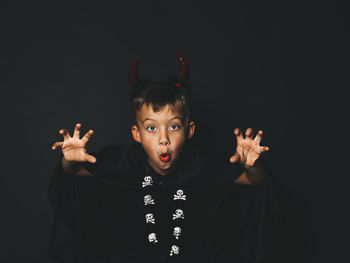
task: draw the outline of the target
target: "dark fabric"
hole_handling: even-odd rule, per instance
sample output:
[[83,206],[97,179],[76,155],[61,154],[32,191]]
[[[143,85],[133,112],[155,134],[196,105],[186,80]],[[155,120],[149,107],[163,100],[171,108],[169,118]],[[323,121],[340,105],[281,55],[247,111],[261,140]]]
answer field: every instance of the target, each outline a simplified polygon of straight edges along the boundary
[[[49,199],[54,211],[54,219],[50,247],[50,258],[58,262],[197,262],[259,262],[281,240],[279,212],[270,175],[265,185],[257,187],[236,185],[231,182],[243,172],[242,165],[229,163],[228,157],[203,155],[192,143],[186,143],[182,156],[181,167],[176,171],[165,176],[158,175],[148,164],[147,156],[140,144],[133,143],[127,146],[112,145],[104,147],[97,153],[92,153],[97,159],[96,164],[86,163],[82,165],[94,176],[70,176],[63,173],[61,165],[62,153],[58,159],[52,175],[49,191]],[[145,223],[145,206],[143,202],[145,191],[141,186],[145,174],[153,177],[152,195],[156,203],[152,211],[158,218],[156,225]],[[169,256],[170,248],[174,241],[172,234],[173,225],[172,214],[180,205],[185,212],[185,219],[181,221],[183,233],[178,242],[180,249],[180,255]],[[173,196],[178,189],[182,189],[188,197],[186,201],[174,201]],[[158,244],[149,244],[148,239],[149,232],[156,232],[159,240]]]

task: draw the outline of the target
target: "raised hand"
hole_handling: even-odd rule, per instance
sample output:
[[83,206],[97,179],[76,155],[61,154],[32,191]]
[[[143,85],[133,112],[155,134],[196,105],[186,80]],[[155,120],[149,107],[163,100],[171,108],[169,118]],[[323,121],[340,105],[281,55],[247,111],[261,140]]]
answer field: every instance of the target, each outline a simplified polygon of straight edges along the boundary
[[71,137],[67,129],[62,129],[58,132],[63,135],[65,141],[61,142],[55,142],[52,147],[52,150],[57,150],[55,149],[61,148],[63,154],[65,159],[70,162],[83,162],[87,161],[91,163],[95,163],[97,158],[87,153],[85,147],[87,143],[91,137],[94,132],[93,130],[89,130],[80,140],[80,130],[82,125],[79,122],[75,125],[73,137]]
[[245,139],[240,131],[237,127],[234,131],[237,141],[237,146],[236,151],[234,155],[230,157],[230,162],[233,163],[239,161],[243,165],[248,168],[253,167],[256,161],[259,157],[261,153],[269,150],[269,147],[265,146],[260,146],[260,142],[262,138],[263,131],[259,130],[254,139],[253,136],[253,130],[250,128],[247,129],[245,133]]

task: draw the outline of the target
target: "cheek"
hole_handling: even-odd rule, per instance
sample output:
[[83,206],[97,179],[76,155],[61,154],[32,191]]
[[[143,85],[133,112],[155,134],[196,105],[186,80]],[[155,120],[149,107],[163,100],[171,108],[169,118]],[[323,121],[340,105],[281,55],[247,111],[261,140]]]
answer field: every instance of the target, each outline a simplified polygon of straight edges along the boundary
[[142,141],[143,142],[147,144],[148,143],[151,141],[152,141],[152,136],[146,132],[141,132],[140,135],[140,137]]
[[143,147],[146,151],[149,154],[153,152],[154,150],[154,144],[155,146],[154,138],[152,136],[148,136],[144,134],[144,135],[141,136],[141,142]]
[[185,141],[185,138],[183,134],[182,133],[180,134],[181,133],[174,135],[171,139],[173,145],[177,147],[175,148],[182,147]]
[[155,154],[156,152],[150,144],[143,144],[143,147],[145,151],[150,158],[155,158]]

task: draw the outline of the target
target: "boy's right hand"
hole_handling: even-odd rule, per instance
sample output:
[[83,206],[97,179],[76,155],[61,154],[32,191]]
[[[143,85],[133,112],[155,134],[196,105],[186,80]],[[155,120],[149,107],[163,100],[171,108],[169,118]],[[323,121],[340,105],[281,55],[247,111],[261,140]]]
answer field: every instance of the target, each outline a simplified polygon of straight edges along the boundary
[[55,142],[53,146],[52,145],[52,150],[55,150],[60,147],[65,159],[69,162],[83,162],[87,161],[91,163],[96,163],[97,160],[94,156],[87,153],[85,148],[86,144],[89,140],[94,132],[93,130],[89,130],[80,140],[80,130],[82,125],[78,122],[75,127],[73,137],[71,137],[67,129],[62,129],[58,132],[63,135],[65,141],[61,142]]

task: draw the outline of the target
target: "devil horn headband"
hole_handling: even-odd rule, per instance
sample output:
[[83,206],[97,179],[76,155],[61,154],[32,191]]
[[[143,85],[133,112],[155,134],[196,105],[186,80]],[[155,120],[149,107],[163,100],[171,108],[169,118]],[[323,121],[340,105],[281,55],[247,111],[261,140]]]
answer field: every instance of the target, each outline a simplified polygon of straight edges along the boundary
[[180,69],[178,75],[178,81],[177,86],[182,87],[180,86],[185,86],[188,84],[189,80],[189,65],[186,58],[184,56],[183,57],[179,51],[177,54],[177,57],[179,61],[180,65]]
[[129,70],[129,86],[133,88],[135,84],[139,81],[138,70],[139,59],[137,58],[135,58]]

